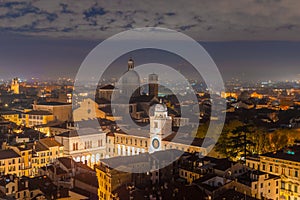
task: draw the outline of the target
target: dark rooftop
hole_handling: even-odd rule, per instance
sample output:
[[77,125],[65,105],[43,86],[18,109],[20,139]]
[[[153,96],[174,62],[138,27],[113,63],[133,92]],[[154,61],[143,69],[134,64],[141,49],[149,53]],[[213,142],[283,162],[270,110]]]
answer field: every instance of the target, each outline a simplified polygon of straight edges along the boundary
[[14,151],[10,149],[6,150],[0,150],[0,159],[4,159],[17,158],[22,157],[19,155]]
[[33,110],[28,112],[24,113],[26,114],[35,115],[53,115],[48,111],[37,110]]
[[65,132],[62,133],[56,136],[67,137],[76,137],[84,135],[91,135],[104,133],[96,129],[92,128],[81,128],[78,130],[72,130]]
[[102,90],[111,90],[116,88],[112,85],[110,84],[109,84],[101,87],[99,88]]
[[36,105],[42,105],[55,106],[68,105],[72,105],[70,103],[66,103],[56,102],[41,102]]
[[252,200],[256,200],[256,198],[252,197],[236,191],[232,189],[228,190],[226,190],[223,194],[219,195],[215,200],[239,200],[243,199]]
[[292,161],[296,162],[300,162],[300,146],[296,145],[283,150],[278,151],[275,153],[267,153],[260,156],[262,156],[274,158],[278,158],[279,159]]

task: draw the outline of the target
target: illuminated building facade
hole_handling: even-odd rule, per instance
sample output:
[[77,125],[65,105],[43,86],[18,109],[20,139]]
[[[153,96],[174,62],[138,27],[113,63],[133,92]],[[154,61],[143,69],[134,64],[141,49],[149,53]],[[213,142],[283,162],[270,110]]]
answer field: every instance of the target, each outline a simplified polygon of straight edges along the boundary
[[265,172],[270,174],[279,176],[281,179],[279,187],[279,195],[280,199],[291,200],[295,200],[300,199],[300,191],[299,193],[300,181],[299,174],[300,170],[300,166],[299,162],[300,162],[299,156],[300,152],[300,146],[294,146],[293,148],[279,151],[275,153],[269,153],[261,155],[257,158],[251,158],[247,159],[247,166],[251,168]]

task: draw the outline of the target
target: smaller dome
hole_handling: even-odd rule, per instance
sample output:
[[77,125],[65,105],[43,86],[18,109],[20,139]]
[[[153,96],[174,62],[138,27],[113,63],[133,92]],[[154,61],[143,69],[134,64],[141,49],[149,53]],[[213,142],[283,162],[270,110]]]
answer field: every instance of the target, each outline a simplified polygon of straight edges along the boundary
[[156,104],[155,107],[155,112],[167,112],[167,107],[163,104]]

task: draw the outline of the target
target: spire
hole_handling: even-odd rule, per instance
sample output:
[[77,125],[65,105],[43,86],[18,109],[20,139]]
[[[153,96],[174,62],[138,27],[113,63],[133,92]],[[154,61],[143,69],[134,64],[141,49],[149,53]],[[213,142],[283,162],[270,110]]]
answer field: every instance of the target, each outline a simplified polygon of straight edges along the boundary
[[130,70],[134,69],[134,62],[132,58],[131,57],[128,61],[128,70]]

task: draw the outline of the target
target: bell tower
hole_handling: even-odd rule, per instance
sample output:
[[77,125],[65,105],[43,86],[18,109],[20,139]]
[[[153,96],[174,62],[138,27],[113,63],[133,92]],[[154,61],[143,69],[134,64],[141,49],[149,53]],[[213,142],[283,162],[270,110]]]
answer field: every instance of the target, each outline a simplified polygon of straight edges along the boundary
[[148,78],[149,86],[149,95],[152,96],[158,97],[158,75],[153,73],[154,74],[150,74]]
[[153,152],[162,150],[162,139],[172,133],[172,120],[171,116],[168,116],[167,108],[161,101],[160,104],[156,104],[154,110],[154,115],[150,117],[150,146],[149,153],[153,153]]

